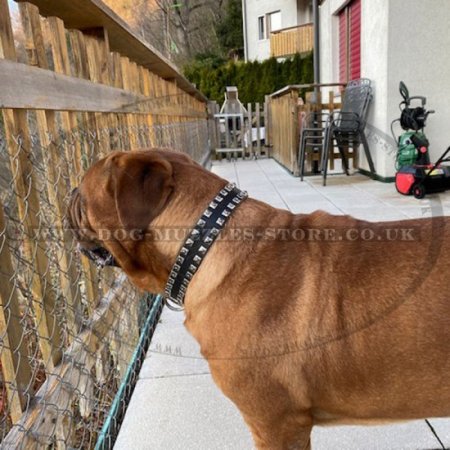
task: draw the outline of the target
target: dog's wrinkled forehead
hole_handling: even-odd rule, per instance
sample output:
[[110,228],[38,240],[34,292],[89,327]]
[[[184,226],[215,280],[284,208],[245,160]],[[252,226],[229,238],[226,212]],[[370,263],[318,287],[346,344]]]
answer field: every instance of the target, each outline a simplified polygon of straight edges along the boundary
[[111,157],[108,156],[97,162],[90,167],[84,176],[79,186],[73,189],[70,196],[67,216],[70,227],[78,241],[89,241],[95,239],[96,234],[90,221],[93,218],[88,214],[94,211],[96,215],[101,212],[105,204],[106,197],[109,195],[108,183],[111,175]]
[[78,188],[72,192],[69,209],[69,221],[79,241],[93,241],[99,244],[106,244],[104,231],[109,233],[120,229],[126,232],[144,232],[155,217],[161,213],[168,202],[174,189],[173,168],[171,163],[166,160],[165,156],[153,150],[145,151],[121,152],[114,152],[92,165],[86,173]]

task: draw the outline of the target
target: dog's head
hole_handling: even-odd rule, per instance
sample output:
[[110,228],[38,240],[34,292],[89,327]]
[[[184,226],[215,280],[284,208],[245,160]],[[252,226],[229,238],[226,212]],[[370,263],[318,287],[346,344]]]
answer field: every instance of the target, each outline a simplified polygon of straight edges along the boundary
[[126,269],[127,258],[126,241],[137,240],[145,233],[153,219],[159,215],[166,205],[174,187],[172,164],[164,157],[163,152],[151,151],[116,152],[101,160],[89,169],[79,187],[73,190],[69,204],[67,215],[69,226],[78,242],[81,252],[100,265],[115,265]]

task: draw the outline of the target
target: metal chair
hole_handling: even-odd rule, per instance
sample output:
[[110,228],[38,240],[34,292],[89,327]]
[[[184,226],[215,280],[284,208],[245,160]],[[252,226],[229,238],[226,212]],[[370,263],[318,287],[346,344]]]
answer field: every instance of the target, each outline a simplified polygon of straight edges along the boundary
[[348,163],[346,154],[346,150],[351,146],[355,151],[362,143],[371,173],[374,174],[375,170],[365,133],[366,119],[368,108],[373,97],[372,93],[371,82],[369,79],[357,79],[349,82],[346,88],[341,110],[333,115],[330,122],[325,149],[323,153],[322,169],[323,175],[323,185],[326,186],[326,179],[329,155],[336,145],[341,156],[344,169],[348,176]]
[[323,169],[324,148],[326,148],[329,137],[330,114],[319,112],[311,112],[303,120],[302,134],[301,132],[299,151],[299,171],[301,182],[303,180],[305,169],[305,163],[308,156],[312,164],[316,161],[318,162],[318,170],[320,173]]

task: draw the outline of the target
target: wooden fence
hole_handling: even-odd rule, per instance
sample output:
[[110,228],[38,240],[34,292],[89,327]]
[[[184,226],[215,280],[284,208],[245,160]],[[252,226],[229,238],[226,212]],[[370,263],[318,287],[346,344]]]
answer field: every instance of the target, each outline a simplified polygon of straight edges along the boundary
[[75,251],[71,237],[64,232],[64,217],[68,196],[91,164],[111,151],[166,146],[188,152],[197,161],[204,162],[209,154],[206,100],[173,66],[148,45],[138,39],[123,22],[99,0],[35,0],[19,3],[21,28],[14,33],[7,0],[0,0],[0,329],[1,336],[0,371],[0,439],[5,448],[93,448],[99,430],[138,341],[142,308],[148,310],[148,300],[113,269],[99,270]]
[[[339,84],[323,84],[319,85],[309,84],[288,86],[273,94],[269,98],[267,109],[270,116],[270,138],[268,143],[271,148],[271,155],[281,164],[294,174],[298,175],[299,168],[298,161],[299,146],[301,131],[303,124],[303,120],[307,114],[316,111],[324,111],[332,114],[335,110],[341,107],[340,103],[335,101],[334,91],[330,91],[328,95],[328,102],[322,102],[320,93],[317,103],[312,97],[312,93],[307,93],[316,87],[323,88],[328,88],[338,86],[342,87],[346,85]],[[334,168],[335,155],[333,151],[330,157],[330,167]],[[299,95],[306,92],[305,100]]]

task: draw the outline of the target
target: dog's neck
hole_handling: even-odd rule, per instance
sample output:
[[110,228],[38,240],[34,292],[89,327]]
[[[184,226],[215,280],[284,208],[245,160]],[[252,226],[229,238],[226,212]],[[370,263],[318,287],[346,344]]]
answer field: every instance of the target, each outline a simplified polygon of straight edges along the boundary
[[167,306],[177,310],[184,308],[184,300],[186,292],[192,279],[195,275],[209,251],[219,236],[226,237],[221,232],[241,204],[247,197],[247,193],[241,190],[233,183],[228,183],[224,188],[219,191],[206,208],[199,219],[190,230],[178,254],[175,262],[171,270],[165,291]]
[[144,255],[139,255],[140,260],[145,259],[145,267],[150,269],[151,273],[147,273],[141,281],[137,284],[144,289],[159,293],[163,292],[173,265],[187,235],[198,220],[212,199],[228,182],[211,173],[205,171],[196,165],[177,162],[173,163],[175,184],[174,189],[166,206],[160,215],[153,220],[148,231],[149,236],[142,247],[145,251]]

